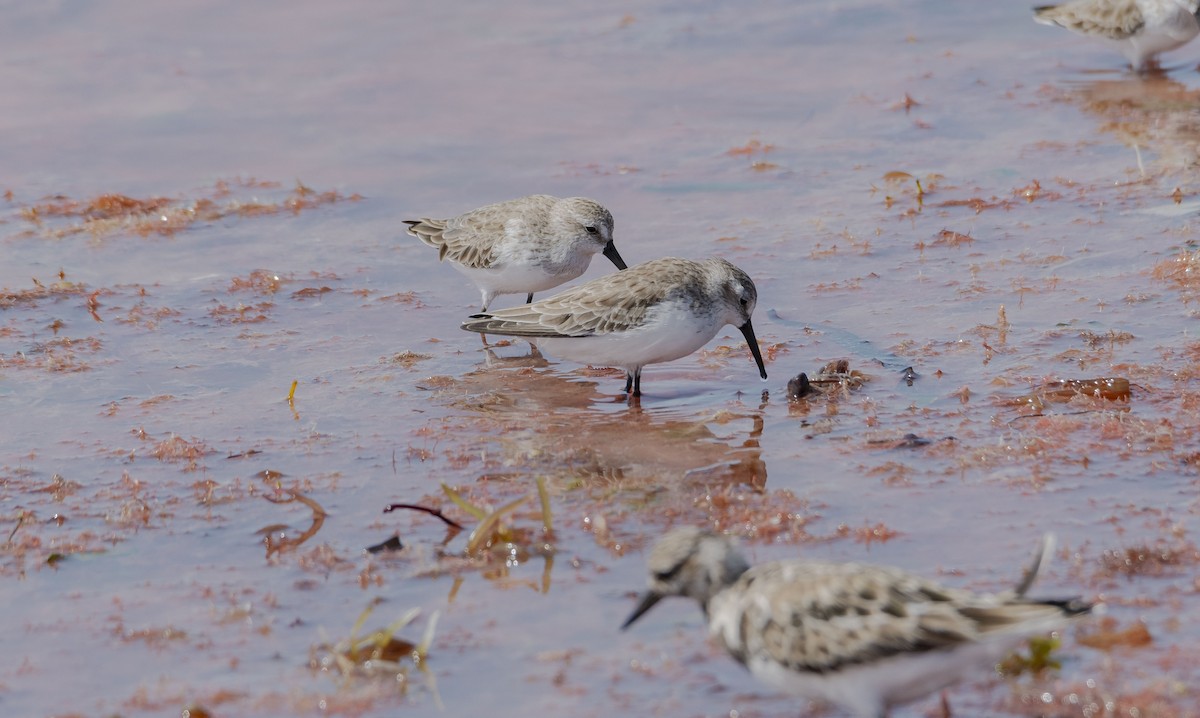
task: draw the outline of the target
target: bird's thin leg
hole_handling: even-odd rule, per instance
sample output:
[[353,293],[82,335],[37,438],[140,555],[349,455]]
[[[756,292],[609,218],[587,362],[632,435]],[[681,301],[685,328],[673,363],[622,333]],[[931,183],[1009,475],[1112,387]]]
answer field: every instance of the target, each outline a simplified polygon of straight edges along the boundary
[[639,369],[635,370],[633,377],[633,391],[632,396],[637,397],[641,397],[640,382],[640,374],[641,370]]
[[[489,295],[488,292],[481,290],[482,306],[479,314],[483,314],[487,313],[490,302],[496,295]],[[480,332],[481,340],[486,350],[490,346],[487,341],[485,333]]]
[[633,386],[633,382],[634,378],[632,373],[627,372],[627,380],[626,385],[624,391],[628,395],[631,391]]
[[947,691],[943,690],[941,694],[941,702],[942,718],[952,718],[952,712],[949,704]]
[[526,302],[527,304],[532,303],[533,299],[533,293],[528,293]]

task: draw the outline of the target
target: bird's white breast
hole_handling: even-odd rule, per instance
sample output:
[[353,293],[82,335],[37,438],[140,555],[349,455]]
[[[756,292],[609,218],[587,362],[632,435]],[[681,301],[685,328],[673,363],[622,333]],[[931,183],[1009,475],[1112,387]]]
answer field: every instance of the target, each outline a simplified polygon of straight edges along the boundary
[[538,346],[556,356],[587,364],[635,369],[650,364],[671,361],[691,354],[709,342],[726,322],[714,307],[712,312],[694,310],[681,299],[662,301],[647,314],[639,325],[620,331],[584,337],[536,339]]

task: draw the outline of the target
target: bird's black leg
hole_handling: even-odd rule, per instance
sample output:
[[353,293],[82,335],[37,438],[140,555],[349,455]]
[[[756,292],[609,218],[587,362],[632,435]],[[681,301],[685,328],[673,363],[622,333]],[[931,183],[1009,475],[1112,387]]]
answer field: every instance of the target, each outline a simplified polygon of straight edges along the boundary
[[626,394],[629,394],[633,386],[633,380],[634,378],[632,373],[627,373],[627,382],[624,390]]
[[529,293],[528,292],[526,304],[532,303],[533,299],[533,293]]
[[637,397],[641,397],[640,382],[640,368],[634,372],[633,380],[634,384],[632,396]]

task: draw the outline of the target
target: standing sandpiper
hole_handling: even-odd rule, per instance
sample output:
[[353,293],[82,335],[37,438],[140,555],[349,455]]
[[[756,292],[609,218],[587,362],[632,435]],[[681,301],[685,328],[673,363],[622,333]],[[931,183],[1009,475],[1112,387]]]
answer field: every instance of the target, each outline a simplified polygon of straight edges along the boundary
[[486,312],[492,300],[500,294],[527,294],[526,302],[531,302],[534,292],[550,289],[583,275],[595,254],[602,253],[621,271],[627,267],[613,243],[613,219],[611,213],[597,202],[584,198],[558,198],[546,195],[533,195],[485,206],[449,219],[405,220],[409,232],[428,245],[439,249],[439,259],[449,259],[452,265],[471,279],[481,291],[482,311]]
[[1034,7],[1034,20],[1042,24],[1060,26],[1078,34],[1105,41],[1123,54],[1129,61],[1135,71],[1142,72],[1154,66],[1158,54],[1178,48],[1200,34],[1200,27],[1196,15],[1198,8],[1198,0],[1072,0],[1060,5]]
[[625,392],[639,397],[642,367],[684,357],[706,345],[726,323],[736,326],[744,336],[764,380],[767,376],[751,321],[757,298],[756,286],[747,274],[724,259],[712,258],[701,262],[669,257],[646,262],[621,272],[607,275],[531,304],[473,315],[461,327],[467,331],[523,337],[553,355],[596,366],[624,367],[627,377]]

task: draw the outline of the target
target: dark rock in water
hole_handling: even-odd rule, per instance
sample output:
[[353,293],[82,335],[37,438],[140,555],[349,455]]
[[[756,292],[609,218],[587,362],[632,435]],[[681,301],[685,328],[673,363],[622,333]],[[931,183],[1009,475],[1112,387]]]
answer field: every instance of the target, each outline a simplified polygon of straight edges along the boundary
[[812,385],[806,373],[802,373],[788,381],[787,387],[788,399],[795,400],[817,392]]
[[906,433],[897,444],[895,448],[915,448],[929,445],[931,441],[912,433]]
[[366,551],[373,554],[385,551],[390,551],[401,550],[403,547],[398,535],[393,535],[392,537],[378,544],[368,547]]
[[[869,440],[867,443],[873,447],[892,449],[912,449],[924,447],[931,444],[935,441],[925,438],[912,433],[908,433],[897,439],[877,439]],[[956,441],[957,439],[952,436],[946,436],[936,441]]]

